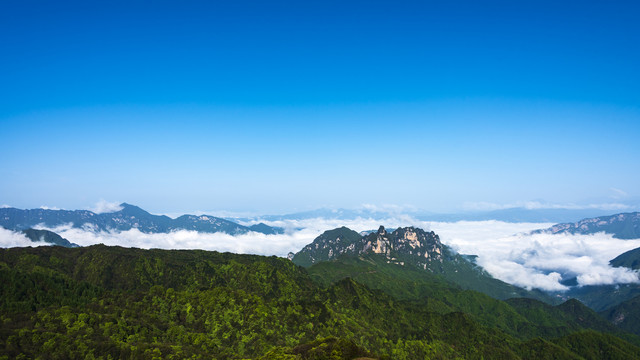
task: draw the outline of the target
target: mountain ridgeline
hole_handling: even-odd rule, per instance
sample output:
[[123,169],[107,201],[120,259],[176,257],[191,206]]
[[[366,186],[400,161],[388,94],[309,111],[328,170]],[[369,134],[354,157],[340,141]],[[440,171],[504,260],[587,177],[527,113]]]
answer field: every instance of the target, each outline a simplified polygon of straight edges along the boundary
[[144,233],[166,233],[177,230],[190,230],[207,233],[223,232],[230,234],[243,234],[252,231],[268,234],[282,233],[284,229],[271,227],[261,223],[247,227],[228,220],[208,215],[183,215],[175,219],[162,215],[154,215],[136,206],[125,203],[121,203],[119,211],[104,213],[97,213],[87,210],[63,210],[35,209],[25,210],[13,208],[0,208],[0,226],[10,230],[19,231],[27,230],[36,226],[43,226],[49,228],[70,224],[75,228],[84,228],[96,231],[124,231],[136,229]]
[[574,223],[565,223],[557,224],[547,229],[534,231],[531,233],[544,233],[557,234],[562,233],[587,235],[602,232],[613,235],[614,238],[623,239],[635,239],[640,238],[640,212],[634,212],[630,213],[622,213],[608,216],[604,216],[584,219]]
[[[369,259],[375,263],[384,263],[418,271],[445,279],[464,289],[479,291],[498,299],[506,299],[516,297],[528,297],[552,303],[555,301],[540,291],[529,291],[506,283],[494,278],[481,267],[475,264],[475,256],[460,255],[449,247],[441,243],[439,236],[432,231],[428,232],[414,227],[399,228],[390,233],[381,225],[377,232],[373,232],[363,235],[345,227],[326,231],[290,258],[293,262],[304,267],[310,267],[311,272],[324,267],[326,261],[328,266],[346,269],[354,267],[352,258]],[[361,270],[349,271],[345,272],[345,276],[353,277]],[[379,271],[374,269],[362,270],[365,273]],[[376,287],[375,282],[370,283],[364,280],[365,284]],[[362,262],[355,267],[361,269]]]
[[47,230],[26,229],[22,231],[26,238],[30,240],[35,243],[41,242],[44,243],[66,247],[78,247],[79,245],[70,242],[66,239],[55,233]]

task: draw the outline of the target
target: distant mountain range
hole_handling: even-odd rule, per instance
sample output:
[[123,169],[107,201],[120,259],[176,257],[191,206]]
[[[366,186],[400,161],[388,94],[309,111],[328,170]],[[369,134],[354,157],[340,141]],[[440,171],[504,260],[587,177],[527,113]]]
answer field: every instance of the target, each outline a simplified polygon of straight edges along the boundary
[[552,223],[573,222],[581,219],[600,216],[609,211],[598,209],[566,209],[562,208],[544,209],[532,209],[521,207],[504,209],[485,211],[474,211],[446,214],[412,210],[394,211],[366,209],[329,209],[325,208],[281,215],[268,215],[252,217],[226,218],[231,221],[271,221],[304,220],[320,218],[329,219],[354,220],[359,218],[380,220],[392,218],[408,214],[418,220],[425,221],[451,222],[460,221],[481,221],[494,220],[508,222],[541,222]]
[[583,219],[577,222],[571,223],[565,223],[557,224],[547,229],[533,231],[533,233],[545,233],[556,234],[560,233],[577,234],[593,234],[601,232],[612,234],[614,238],[623,239],[635,239],[640,238],[640,212],[635,212],[631,213],[622,213],[614,215]]
[[521,207],[510,208],[488,211],[469,212],[456,214],[432,214],[418,215],[419,220],[430,221],[481,221],[494,220],[508,222],[531,222],[550,223],[571,222],[590,217],[600,216],[611,212],[600,209],[578,209],[550,208],[532,209]]
[[145,233],[166,233],[177,230],[192,230],[207,233],[223,232],[234,235],[247,233],[253,231],[268,234],[282,233],[283,229],[269,226],[261,223],[247,227],[228,220],[208,215],[183,215],[175,219],[162,215],[154,215],[136,206],[125,203],[121,203],[119,211],[107,213],[97,213],[87,210],[61,210],[39,209],[24,210],[13,208],[0,208],[0,226],[10,230],[21,231],[40,226],[51,228],[68,224],[76,228],[88,228],[98,231],[124,231],[135,229]]

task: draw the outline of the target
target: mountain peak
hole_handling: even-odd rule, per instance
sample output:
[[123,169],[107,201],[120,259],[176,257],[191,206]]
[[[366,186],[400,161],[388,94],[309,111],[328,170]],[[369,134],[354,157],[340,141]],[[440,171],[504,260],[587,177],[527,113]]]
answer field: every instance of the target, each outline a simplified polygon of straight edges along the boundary
[[326,231],[294,256],[293,261],[302,266],[309,266],[318,262],[332,260],[342,255],[353,255],[358,256],[368,254],[377,254],[385,257],[387,261],[401,265],[412,264],[424,269],[428,268],[430,263],[434,261],[441,263],[446,250],[435,233],[412,227],[399,228],[391,233],[387,232],[384,226],[380,226],[377,232],[363,236],[356,232],[345,227]]
[[124,202],[119,205],[119,206],[124,209],[131,208],[141,209],[139,207],[125,202]]
[[126,203],[121,203],[120,206],[122,209],[118,212],[125,213],[131,215],[151,215],[151,214],[141,208],[137,206]]

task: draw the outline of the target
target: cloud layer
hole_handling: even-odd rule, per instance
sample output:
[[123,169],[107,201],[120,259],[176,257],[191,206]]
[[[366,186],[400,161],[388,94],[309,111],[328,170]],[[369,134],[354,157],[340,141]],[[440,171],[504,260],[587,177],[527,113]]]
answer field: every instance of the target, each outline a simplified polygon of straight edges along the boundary
[[[594,285],[638,282],[638,273],[626,269],[609,267],[608,262],[623,252],[640,247],[640,240],[619,240],[603,233],[593,235],[541,234],[528,234],[531,230],[550,227],[549,223],[511,223],[495,221],[427,222],[417,220],[409,216],[398,215],[387,219],[370,219],[360,218],[353,220],[326,219],[322,218],[301,220],[265,221],[268,225],[284,227],[285,234],[269,235],[253,232],[235,236],[222,233],[199,233],[195,231],[180,230],[169,233],[145,234],[136,229],[120,232],[97,231],[91,228],[77,229],[68,225],[50,229],[72,242],[85,246],[99,243],[129,247],[175,249],[200,249],[266,255],[286,256],[287,252],[297,252],[326,230],[346,226],[357,231],[376,230],[381,224],[389,228],[404,226],[415,226],[438,233],[443,243],[450,246],[460,253],[478,255],[477,262],[496,278],[519,286],[554,291],[567,290],[564,281],[575,278],[579,285]],[[20,233],[0,229],[0,247],[45,245],[32,243]]]
[[4,228],[0,226],[0,247],[4,248],[15,247],[25,247],[30,246],[34,247],[36,246],[51,245],[47,243],[39,242],[35,243],[26,237],[23,233],[11,231]]
[[546,224],[506,223],[495,221],[478,222],[432,223],[433,230],[441,235],[441,240],[461,253],[478,255],[478,263],[495,277],[509,283],[528,288],[536,288],[553,291],[560,291],[568,289],[560,281],[576,278],[579,285],[595,285],[638,282],[638,273],[627,269],[609,267],[609,261],[622,253],[640,246],[640,239],[632,240],[621,240],[604,233],[589,235],[553,234],[528,234],[533,228],[544,227]]

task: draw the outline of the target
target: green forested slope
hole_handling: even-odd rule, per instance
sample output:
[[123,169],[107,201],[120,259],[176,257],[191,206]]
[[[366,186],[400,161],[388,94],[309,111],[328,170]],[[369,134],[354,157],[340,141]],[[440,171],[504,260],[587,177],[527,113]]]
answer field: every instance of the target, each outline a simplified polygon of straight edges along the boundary
[[100,245],[75,249],[51,247],[0,249],[0,357],[56,359],[95,358],[192,358],[332,359],[375,358],[405,359],[444,358],[581,358],[589,349],[596,348],[613,356],[633,354],[640,358],[640,349],[618,338],[593,331],[576,333],[569,331],[562,338],[541,333],[521,335],[513,325],[536,324],[508,304],[474,292],[451,289],[444,280],[433,280],[435,289],[429,290],[416,278],[416,286],[404,295],[395,291],[374,290],[351,278],[334,279],[321,285],[304,269],[282,258],[199,251],[140,250]]
[[530,298],[516,298],[500,301],[479,292],[464,290],[441,276],[409,267],[387,263],[383,258],[373,255],[359,257],[342,257],[335,261],[319,263],[308,269],[310,275],[317,283],[326,286],[347,276],[373,289],[378,289],[399,299],[403,299],[418,303],[432,311],[444,314],[454,311],[459,311],[470,315],[478,322],[486,326],[499,329],[517,338],[525,340],[540,337],[549,338],[563,336],[582,329],[590,329],[617,334],[640,345],[640,339],[623,334],[617,328],[595,312],[574,299],[555,306]]
[[640,296],[637,297],[633,298],[604,311],[601,314],[619,327],[624,330],[640,336]]

